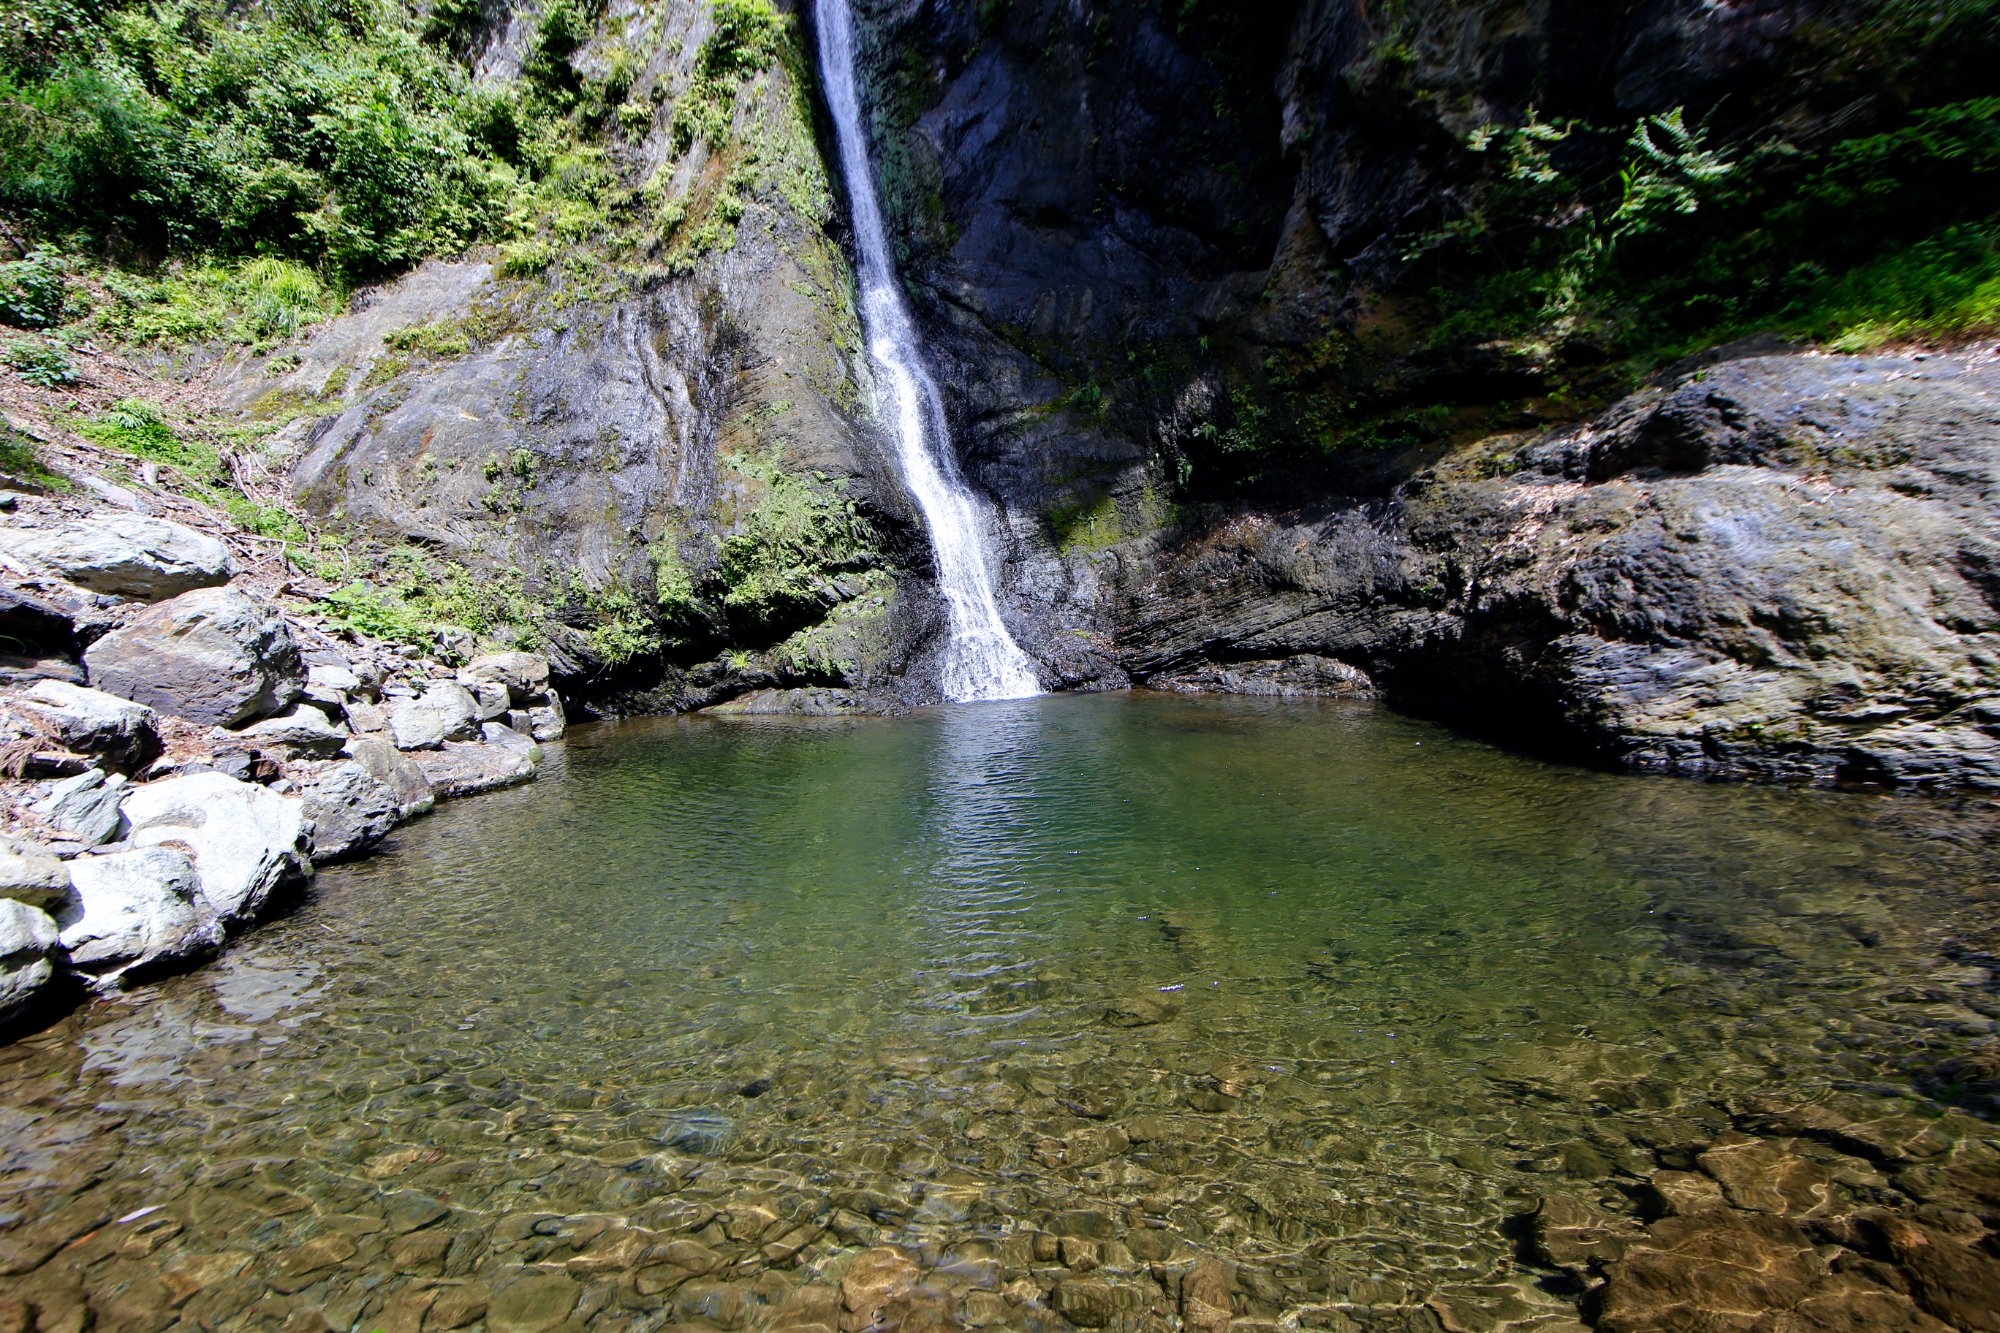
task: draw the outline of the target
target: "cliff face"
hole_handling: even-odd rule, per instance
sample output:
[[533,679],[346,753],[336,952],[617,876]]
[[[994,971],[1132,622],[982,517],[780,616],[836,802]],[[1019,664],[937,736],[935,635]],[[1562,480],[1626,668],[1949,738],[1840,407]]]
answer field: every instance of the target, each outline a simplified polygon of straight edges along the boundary
[[[897,574],[924,565],[927,550],[864,405],[872,391],[815,129],[802,32],[788,20],[777,50],[717,79],[717,10],[682,5],[612,8],[573,59],[584,74],[619,58],[644,123],[610,141],[597,167],[613,181],[614,230],[580,236],[555,254],[430,263],[369,297],[301,346],[239,368],[229,396],[251,415],[305,414],[280,436],[299,499],[309,512],[393,547],[419,547],[485,579],[509,580],[573,690],[603,707],[690,707],[767,686],[856,686],[885,699],[922,687],[923,665],[906,646],[924,642],[931,610],[921,578],[902,590]],[[509,78],[534,16],[528,12],[484,33],[475,61],[488,78]],[[683,109],[708,103],[720,119],[697,134]]]
[[1478,208],[1491,179],[1480,127],[1525,122],[1618,125],[1680,109],[1722,143],[1782,133],[1810,147],[1885,114],[1827,35],[1881,11],[1867,4],[1370,6],[1342,0],[1264,7],[1253,18],[1196,5],[868,4],[879,151],[908,249],[906,260],[962,423],[969,470],[1013,516],[1009,582],[1022,622],[1062,627],[1064,681],[1266,690],[1378,689],[1404,705],[1545,747],[1655,768],[1743,776],[1996,785],[1991,504],[2000,439],[1990,358],[1916,362],[1772,354],[1680,369],[1593,419],[1581,410],[1618,392],[1587,346],[1440,333],[1436,272],[1410,258],[1425,233]]
[[[1659,296],[1616,268],[1708,253],[1631,223],[1636,178],[1676,217],[1767,209],[1756,193],[1720,203],[1695,187],[1753,162],[1781,182],[1860,133],[1906,123],[1911,97],[1967,97],[1961,66],[1931,55],[1932,84],[1854,53],[1895,48],[1902,7],[1879,0],[1719,5],[1650,0],[1605,10],[1560,1],[1382,5],[1316,0],[1261,6],[1036,0],[863,0],[857,5],[879,180],[969,479],[1000,502],[1005,614],[1051,686],[1380,691],[1405,706],[1538,745],[1649,767],[1767,777],[1994,785],[1993,462],[2000,438],[1989,359],[1836,359],[1752,343],[1653,375],[1634,374],[1634,340],[1710,326],[1708,307],[1623,318],[1607,295]],[[723,6],[611,7],[573,57],[581,73],[624,60],[632,107],[602,150],[620,223],[528,260],[506,249],[418,269],[291,351],[238,368],[231,393],[246,412],[305,415],[279,437],[303,503],[320,516],[518,588],[573,692],[612,708],[695,707],[773,688],[835,688],[834,703],[931,699],[937,617],[924,537],[877,434],[809,57],[809,6],[782,9],[784,43],[718,64]],[[518,68],[536,20],[525,13],[481,32],[471,58],[493,78]],[[1661,143],[1657,178],[1631,163],[1634,123]],[[1569,304],[1542,290],[1614,276]]]

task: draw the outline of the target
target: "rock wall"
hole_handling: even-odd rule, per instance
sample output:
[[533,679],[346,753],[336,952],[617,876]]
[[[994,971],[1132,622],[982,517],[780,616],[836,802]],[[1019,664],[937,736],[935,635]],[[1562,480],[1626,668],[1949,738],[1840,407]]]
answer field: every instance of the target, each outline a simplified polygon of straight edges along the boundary
[[[673,109],[697,94],[698,62],[716,27],[709,5],[611,6],[575,60],[589,72],[616,47],[644,54],[627,98],[657,108],[650,126],[605,145],[611,168],[629,188],[622,235],[587,238],[532,272],[488,251],[462,262],[433,262],[365,298],[302,345],[234,368],[230,399],[247,414],[298,418],[278,438],[306,509],[384,543],[417,546],[489,576],[518,578],[569,690],[605,708],[686,707],[769,686],[854,686],[889,700],[923,664],[911,660],[933,614],[924,583],[928,550],[863,405],[872,392],[802,65],[777,56],[728,96],[726,129],[714,141],[681,128]],[[528,8],[487,33],[478,66],[490,78],[513,73]],[[608,624],[643,636],[637,652],[607,651],[599,632]]]
[[[1992,495],[2000,442],[1991,357],[1835,358],[1738,347],[1576,423],[1576,406],[1551,401],[1535,354],[1429,341],[1401,253],[1478,179],[1470,132],[1529,112],[1615,124],[1685,106],[1722,137],[1783,123],[1802,143],[1875,113],[1829,55],[1826,34],[1876,7],[1847,1],[1708,6],[1662,0],[1583,14],[1565,3],[1377,6],[1320,0],[1229,14],[1216,6],[867,2],[876,127],[922,308],[954,395],[971,473],[1003,501],[1015,535],[1007,584],[1040,654],[1064,683],[1274,691],[1379,690],[1400,705],[1550,750],[1663,770],[1759,778],[1996,786]],[[1286,462],[1241,389],[1278,358],[1311,360],[1350,400],[1477,412],[1436,445],[1351,449]],[[1251,486],[1222,486],[1234,456],[1264,450],[1263,473]]]

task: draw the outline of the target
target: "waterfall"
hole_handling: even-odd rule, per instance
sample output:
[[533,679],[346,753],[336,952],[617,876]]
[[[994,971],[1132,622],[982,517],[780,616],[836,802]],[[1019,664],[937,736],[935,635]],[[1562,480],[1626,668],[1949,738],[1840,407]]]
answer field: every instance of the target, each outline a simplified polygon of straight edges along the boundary
[[982,509],[959,473],[940,396],[923,360],[920,343],[894,268],[869,159],[860,106],[849,0],[814,0],[822,78],[835,125],[840,163],[847,185],[856,240],[860,315],[877,385],[877,404],[892,432],[900,477],[924,516],[935,556],[939,587],[945,602],[949,636],[943,652],[943,691],[948,698],[961,701],[1018,698],[1040,693],[1035,671],[1002,622],[996,601]]

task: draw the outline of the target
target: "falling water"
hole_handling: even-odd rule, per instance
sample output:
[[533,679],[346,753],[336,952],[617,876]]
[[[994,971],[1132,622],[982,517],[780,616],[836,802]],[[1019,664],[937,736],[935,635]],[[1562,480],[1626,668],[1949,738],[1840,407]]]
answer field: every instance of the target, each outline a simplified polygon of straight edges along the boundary
[[856,84],[851,17],[847,0],[815,0],[821,71],[836,129],[841,166],[848,185],[858,255],[860,312],[878,385],[878,399],[892,426],[901,478],[927,520],[948,617],[949,639],[944,651],[942,686],[947,697],[956,700],[1015,699],[1040,693],[1035,671],[1000,620],[980,509],[958,471],[938,390],[924,365],[918,337],[895,275],[867,151]]

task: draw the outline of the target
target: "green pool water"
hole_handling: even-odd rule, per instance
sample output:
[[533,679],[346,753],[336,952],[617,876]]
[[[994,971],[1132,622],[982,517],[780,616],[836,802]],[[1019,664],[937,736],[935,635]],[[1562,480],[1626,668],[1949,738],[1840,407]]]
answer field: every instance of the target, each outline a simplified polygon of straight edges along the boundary
[[[1543,765],[1364,705],[1134,696],[1054,697],[858,722],[678,719],[578,728],[536,784],[453,806],[398,834],[393,854],[322,874],[298,907],[205,968],[96,1006],[0,1053],[0,1281],[114,1328],[756,1327],[814,1322],[797,1289],[833,1283],[857,1250],[899,1245],[949,1297],[947,1322],[991,1327],[1178,1327],[1159,1272],[1209,1256],[1234,1264],[1246,1319],[1416,1329],[1440,1292],[1501,1312],[1505,1327],[1575,1328],[1577,1291],[1523,1251],[1518,1219],[1553,1191],[1633,1211],[1632,1183],[1763,1096],[1932,1109],[1913,1077],[1992,1032],[1991,989],[1962,942],[1993,927],[1989,815],[1875,796],[1697,785]],[[1088,1271],[1096,1306],[1064,1305],[1051,1285]]]

